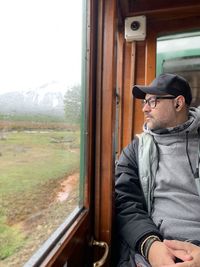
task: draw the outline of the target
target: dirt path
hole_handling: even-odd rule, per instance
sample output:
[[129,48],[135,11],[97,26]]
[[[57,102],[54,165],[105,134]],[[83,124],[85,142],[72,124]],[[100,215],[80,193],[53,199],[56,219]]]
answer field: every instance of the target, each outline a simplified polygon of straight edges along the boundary
[[77,183],[78,185],[79,173],[77,173],[69,176],[68,177],[68,178],[62,182],[61,182],[60,186],[61,184],[61,191],[57,194],[56,199],[56,201],[62,202],[68,199],[70,195],[71,191],[72,193],[75,187],[76,189]]

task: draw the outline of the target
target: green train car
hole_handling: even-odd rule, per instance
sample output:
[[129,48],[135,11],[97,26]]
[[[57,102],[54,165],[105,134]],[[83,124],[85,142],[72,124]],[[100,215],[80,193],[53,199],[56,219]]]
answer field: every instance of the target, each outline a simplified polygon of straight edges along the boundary
[[157,38],[157,48],[156,71],[157,75],[161,73],[171,72],[179,74],[186,78],[189,82],[192,88],[193,92],[193,105],[197,107],[200,103],[200,96],[199,98],[198,93],[200,86],[200,31],[194,32],[189,32],[161,37]]

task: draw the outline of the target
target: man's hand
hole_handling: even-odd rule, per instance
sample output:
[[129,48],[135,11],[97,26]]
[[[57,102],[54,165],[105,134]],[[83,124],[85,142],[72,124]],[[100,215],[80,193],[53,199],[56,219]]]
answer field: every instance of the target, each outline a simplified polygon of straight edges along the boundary
[[169,265],[174,266],[175,262],[175,256],[170,250],[164,243],[159,241],[155,241],[151,246],[149,250],[148,257],[149,262],[152,267],[159,267]]
[[164,265],[161,267],[199,267],[200,265],[200,247],[197,246],[187,242],[178,241],[174,240],[165,240],[164,243],[170,250],[173,255],[174,255],[185,262],[181,263],[180,263],[168,265]]

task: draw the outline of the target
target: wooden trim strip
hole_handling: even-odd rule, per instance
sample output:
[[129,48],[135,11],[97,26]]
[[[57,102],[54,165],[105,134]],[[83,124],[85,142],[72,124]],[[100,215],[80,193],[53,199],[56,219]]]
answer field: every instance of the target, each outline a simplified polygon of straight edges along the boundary
[[[102,0],[98,2],[98,38],[97,43],[98,43],[97,74],[96,120],[97,124],[96,131],[96,160],[95,189],[95,234],[94,238],[99,241],[105,241],[110,247],[111,243],[112,217],[113,207],[113,189],[114,167],[114,140],[115,122],[116,76],[115,47],[116,19],[116,1],[112,0]],[[110,259],[104,266],[110,266],[108,263]]]

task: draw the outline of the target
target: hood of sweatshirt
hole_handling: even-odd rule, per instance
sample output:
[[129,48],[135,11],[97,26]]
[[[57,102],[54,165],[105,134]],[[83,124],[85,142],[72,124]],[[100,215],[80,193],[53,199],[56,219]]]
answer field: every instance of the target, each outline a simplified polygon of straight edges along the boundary
[[184,123],[175,127],[166,128],[157,130],[152,130],[148,129],[146,122],[143,127],[143,131],[146,133],[148,133],[155,137],[162,136],[162,137],[166,136],[166,137],[170,135],[171,136],[177,136],[177,133],[179,136],[184,135],[184,137],[186,133],[196,133],[200,127],[200,107],[196,108],[195,107],[191,107],[189,110],[188,120]]

